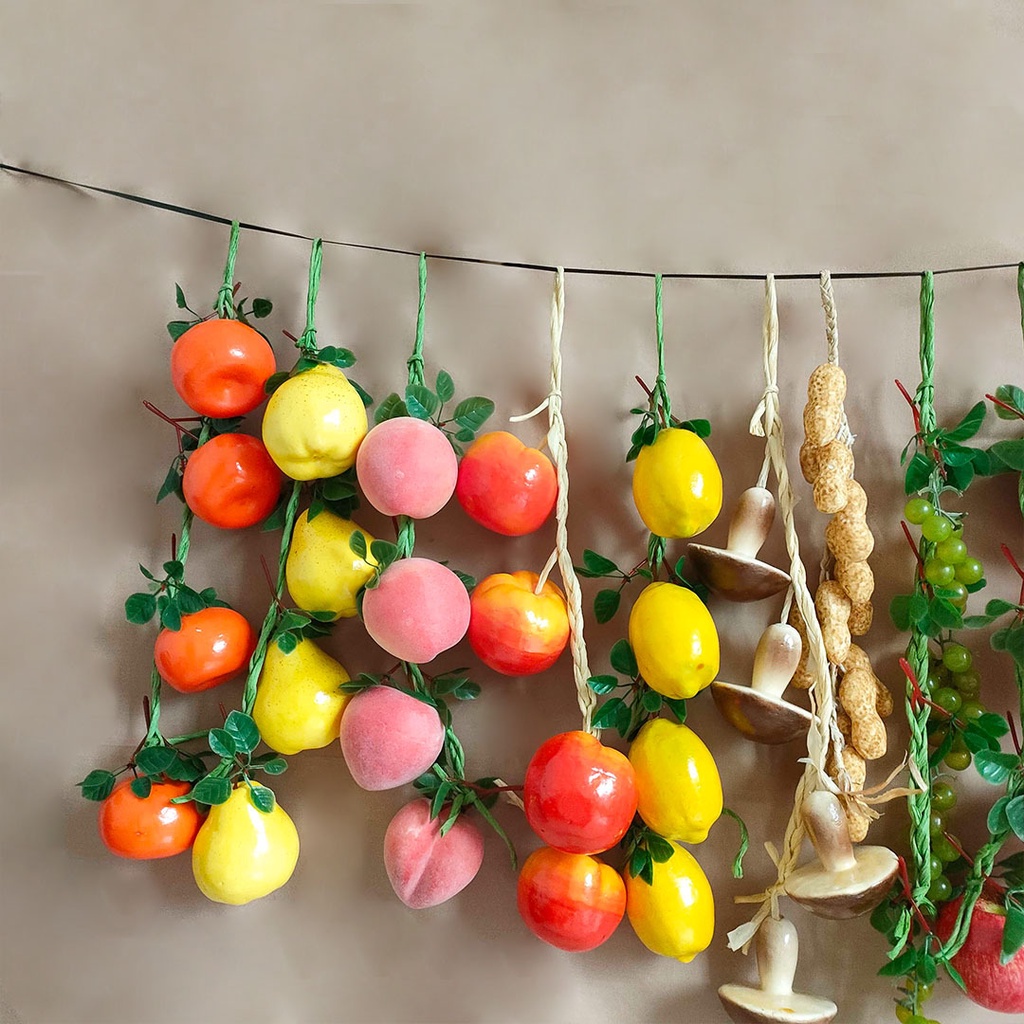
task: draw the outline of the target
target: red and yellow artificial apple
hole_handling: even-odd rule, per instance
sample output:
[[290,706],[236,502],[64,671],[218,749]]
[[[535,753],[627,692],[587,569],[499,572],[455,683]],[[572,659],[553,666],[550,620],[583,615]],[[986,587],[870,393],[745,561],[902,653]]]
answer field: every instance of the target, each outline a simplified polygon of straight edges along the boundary
[[580,952],[596,948],[609,938],[623,918],[626,906],[626,892],[622,878],[612,867],[591,856],[567,853],[545,846],[533,852],[522,866],[517,887],[517,905],[524,922],[542,940],[562,950]]
[[471,613],[467,637],[475,653],[490,668],[504,675],[523,676],[539,673],[551,667],[557,660],[568,642],[570,633],[568,613],[565,598],[561,590],[548,579],[536,594],[539,576],[527,570],[511,573],[498,573],[487,577],[478,584],[471,596]]
[[551,737],[539,747],[527,767],[523,795],[527,822],[544,842],[562,852],[589,855],[608,850],[622,840],[637,810],[637,792],[634,770],[627,757],[617,750],[603,745],[595,736],[583,731],[571,731]]
[[[1024,949],[1019,949],[1007,964],[999,963],[1006,918],[1001,889],[987,885],[973,908],[967,940],[950,962],[964,980],[967,995],[977,1004],[997,1012],[1024,1014]],[[936,924],[936,933],[943,942],[950,938],[963,897],[959,897],[942,905]]]
[[557,496],[557,482],[555,470],[549,458],[539,450],[528,447],[514,435],[504,431],[494,431],[481,436],[468,448],[459,465],[456,496],[466,513],[479,524],[495,532],[508,536],[521,536],[537,530],[550,516]]

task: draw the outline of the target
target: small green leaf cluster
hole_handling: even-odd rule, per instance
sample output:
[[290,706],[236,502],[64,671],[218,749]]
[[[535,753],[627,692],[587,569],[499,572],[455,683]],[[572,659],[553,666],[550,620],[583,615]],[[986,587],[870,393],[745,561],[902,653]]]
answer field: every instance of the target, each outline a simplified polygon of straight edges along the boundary
[[201,755],[191,753],[163,743],[156,743],[139,749],[131,761],[117,772],[101,769],[93,770],[78,784],[84,798],[95,801],[105,800],[111,793],[116,783],[117,776],[129,770],[136,773],[131,785],[132,792],[138,797],[144,799],[149,796],[153,782],[167,779],[192,782],[201,777],[207,770]]
[[666,708],[679,723],[686,721],[686,700],[665,697],[650,688],[640,676],[634,653],[627,639],[620,639],[612,647],[609,657],[611,667],[629,679],[622,683],[617,675],[608,674],[591,676],[587,684],[595,694],[606,695],[618,689],[626,691],[624,696],[613,696],[604,701],[593,717],[592,724],[596,729],[614,728],[624,740],[632,740],[645,722]]
[[210,607],[230,607],[227,603],[219,599],[213,587],[198,592],[184,584],[184,563],[175,559],[163,563],[164,578],[160,579],[140,564],[139,569],[149,582],[147,592],[135,592],[125,600],[125,614],[128,621],[135,624],[147,624],[158,612],[161,625],[172,631],[180,631],[182,616],[195,613]]
[[262,738],[252,717],[238,710],[232,710],[228,715],[222,728],[210,729],[208,736],[210,751],[222,759],[217,767],[197,781],[188,795],[176,798],[174,802],[194,801],[206,805],[218,805],[227,801],[236,782],[242,779],[249,788],[253,804],[262,812],[270,814],[275,804],[274,792],[266,786],[254,787],[249,773],[259,770],[271,775],[281,775],[287,768],[287,761],[274,751],[253,758],[252,753],[259,745]]
[[667,424],[662,404],[658,399],[659,393],[657,389],[651,394],[649,407],[636,407],[630,410],[631,414],[640,416],[640,422],[631,435],[631,445],[626,456],[627,463],[635,460],[643,447],[653,445],[660,431],[670,424],[674,428],[690,430],[703,439],[711,436],[711,425],[709,420],[705,419],[680,420],[675,417],[669,417]]
[[631,826],[623,840],[626,859],[626,869],[631,877],[638,877],[648,885],[653,884],[654,874],[654,864],[668,861],[674,855],[675,847],[672,842],[656,833],[637,818]]
[[[955,592],[939,588],[927,588],[933,591],[931,597],[921,590],[909,595],[896,595],[890,603],[890,617],[896,629],[906,632],[916,628],[931,638],[936,638],[946,630],[961,629],[964,624],[961,611],[952,604],[951,597],[956,597]],[[984,580],[979,585],[974,585],[975,591],[984,585]]]
[[307,515],[308,521],[314,520],[321,512],[326,510],[344,519],[349,519],[360,505],[355,468],[351,467],[339,475],[314,481]]
[[[308,346],[300,345],[300,355],[291,370],[279,371],[268,378],[264,385],[265,394],[271,395],[286,381],[320,365],[329,365],[345,371],[356,363],[356,357],[349,349],[336,346],[325,346],[317,349],[314,342]],[[346,375],[349,383],[358,393],[365,407],[373,405],[373,398],[357,382]]]
[[[180,285],[175,284],[176,304],[179,309],[184,309],[193,315],[191,320],[178,320],[169,322],[166,326],[169,335],[173,341],[177,341],[186,331],[196,324],[211,317],[201,315],[189,306],[184,293]],[[248,295],[235,303],[235,314],[237,319],[248,326],[253,326],[250,318],[263,319],[270,315],[273,309],[273,303],[268,299],[260,297],[252,299],[251,306],[247,309],[246,304],[250,301]]]
[[292,653],[303,639],[317,640],[332,634],[335,615],[333,611],[315,611],[307,612],[297,609],[287,609],[281,614],[271,638],[285,655]]
[[443,417],[444,405],[455,397],[455,387],[452,376],[442,369],[437,376],[433,391],[424,384],[408,383],[404,397],[394,391],[381,401],[374,413],[375,425],[393,418],[408,416],[432,423],[444,432],[458,455],[463,455],[462,444],[474,442],[478,432],[494,411],[494,402],[478,395],[459,401],[450,417]]

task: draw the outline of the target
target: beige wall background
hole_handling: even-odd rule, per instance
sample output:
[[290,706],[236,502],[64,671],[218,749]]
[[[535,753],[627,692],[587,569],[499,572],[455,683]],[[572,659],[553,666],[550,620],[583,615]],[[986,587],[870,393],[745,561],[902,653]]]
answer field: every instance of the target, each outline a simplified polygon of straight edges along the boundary
[[[644,270],[766,273],[903,269],[1014,261],[1024,253],[1024,11],[1020,3],[305,4],[7,2],[0,9],[0,155],[9,162],[306,234],[502,259]],[[451,904],[414,914],[393,898],[379,857],[385,825],[410,793],[365,794],[350,781],[337,748],[295,757],[276,789],[302,833],[302,857],[291,883],[272,897],[238,910],[210,904],[193,887],[188,860],[124,863],[106,854],[74,783],[94,767],[122,763],[140,735],[151,635],[122,621],[122,599],[136,587],[136,563],[160,561],[179,510],[151,503],[174,445],[168,429],[142,411],[141,398],[178,410],[166,373],[175,281],[196,301],[212,302],[227,242],[225,228],[7,175],[0,177],[0,334],[3,344],[3,679],[0,736],[4,1022],[346,1021],[720,1021],[717,985],[753,975],[753,963],[726,950],[725,934],[749,915],[732,897],[761,890],[774,874],[761,843],[782,839],[801,751],[750,749],[721,724],[709,699],[694,701],[691,721],[719,757],[729,803],[746,817],[754,840],[742,882],[729,875],[737,834],[726,820],[696,852],[718,895],[714,947],[687,967],[646,953],[627,926],[591,955],[566,955],[533,939],[514,910],[515,879],[493,835],[479,879]],[[636,373],[654,375],[651,280],[570,276],[565,335],[565,406],[571,456],[571,543],[635,561],[644,545],[623,462]],[[836,290],[860,477],[871,497],[881,609],[912,570],[898,530],[898,454],[912,427],[891,380],[917,384],[917,280],[837,281]],[[546,391],[549,274],[447,263],[430,266],[426,353],[428,369],[449,368],[462,392],[493,395],[499,419],[535,405]],[[761,283],[669,281],[664,289],[670,382],[677,408],[711,418],[729,504],[755,478],[763,450],[745,427],[760,393]],[[325,253],[319,336],[358,353],[357,379],[378,397],[402,383],[415,320],[415,259],[330,246]],[[937,279],[939,418],[955,419],[987,390],[1022,373],[1019,314],[1010,270]],[[567,664],[539,679],[509,682],[476,670],[485,694],[456,713],[473,771],[519,781],[537,744],[579,722]],[[874,975],[886,950],[866,921],[826,923],[792,908],[803,946],[797,987],[834,997],[847,1023],[891,1020],[892,986]],[[780,385],[789,438],[797,438],[805,377],[826,351],[816,281],[780,282]],[[247,290],[274,299],[273,338],[302,326],[308,243],[244,233],[237,271]],[[480,574],[543,564],[553,535],[498,542],[450,507],[420,530],[422,550]],[[256,619],[266,606],[257,560],[275,540],[198,527],[190,571]],[[971,543],[989,561],[993,595],[1012,586],[998,566],[998,541],[1021,542],[1011,484],[996,479],[971,490]],[[777,605],[716,607],[726,676],[748,673],[755,640]],[[344,623],[327,647],[354,673],[386,667],[356,622]],[[184,731],[216,720],[216,701],[238,700],[234,683],[201,700],[167,698],[168,727]],[[965,776],[956,830],[976,848],[992,792]],[[901,641],[880,613],[867,645],[892,684]],[[999,1020],[957,998],[946,982],[928,1010],[948,1023]],[[824,525],[803,490],[798,516],[809,566],[818,562]],[[981,653],[990,706],[1011,706],[1007,666]],[[872,837],[905,851],[905,811],[892,804]],[[622,620],[586,634],[596,669],[625,625]],[[501,815],[524,856],[535,842],[511,807]],[[725,541],[726,516],[706,536]],[[898,755],[873,769],[879,782]],[[778,531],[766,551],[782,558]]]

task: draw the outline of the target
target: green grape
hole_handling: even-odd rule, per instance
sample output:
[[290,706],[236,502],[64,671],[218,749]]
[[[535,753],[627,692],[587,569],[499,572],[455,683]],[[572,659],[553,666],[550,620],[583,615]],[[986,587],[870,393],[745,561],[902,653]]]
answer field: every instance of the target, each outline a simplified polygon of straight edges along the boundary
[[930,747],[937,748],[944,742],[949,728],[945,724],[939,723],[935,724],[934,729],[932,726],[933,720],[929,719],[929,727],[928,742]]
[[963,610],[966,605],[969,595],[965,586],[960,580],[955,580],[945,588],[953,593],[947,599],[958,609]]
[[932,807],[941,812],[950,810],[956,805],[957,799],[956,791],[949,782],[944,779],[936,779],[931,785]]
[[940,707],[951,714],[955,714],[962,707],[962,699],[961,695],[957,690],[950,687],[941,687],[932,693],[931,700]]
[[937,543],[944,541],[953,533],[953,527],[951,521],[940,512],[934,511],[921,524],[922,534],[927,541]]
[[900,1024],[908,1024],[915,1015],[910,1007],[903,1004],[897,1004],[895,1008],[895,1015]]
[[963,771],[970,767],[972,760],[972,755],[968,750],[960,751],[952,750],[947,753],[944,759],[946,766],[955,771]]
[[904,518],[910,523],[916,525],[921,525],[925,519],[934,514],[934,506],[924,498],[916,497],[907,501],[904,508]]
[[944,869],[944,862],[933,853],[930,857],[930,876],[934,877],[942,873]]
[[933,993],[933,983],[917,980],[915,987],[915,991],[916,997],[919,1002],[925,1002],[929,1000]]
[[943,902],[949,899],[952,893],[952,886],[950,881],[945,875],[941,874],[932,879],[927,895],[930,900],[935,903]]
[[942,814],[938,811],[933,809],[930,813],[930,820],[929,824],[930,832],[933,836],[943,834],[945,830],[945,822]]
[[960,644],[947,644],[943,652],[943,665],[952,673],[964,673],[972,667],[972,656],[970,650]]
[[951,680],[951,674],[947,668],[941,663],[941,654],[938,661],[930,668],[929,675],[937,680],[937,686],[942,686],[949,685]]
[[966,671],[953,674],[952,679],[953,684],[965,699],[970,699],[978,696],[980,692],[980,673],[972,667]]
[[937,558],[930,558],[925,561],[924,568],[924,574],[927,581],[934,586],[946,587],[954,581],[955,575],[954,567]]
[[951,863],[955,861],[959,858],[959,853],[950,841],[943,835],[933,837],[931,845],[932,854],[937,857],[945,864]]
[[968,556],[967,544],[959,537],[954,534],[937,545],[935,555],[943,562],[954,567],[962,563]]
[[971,700],[962,704],[958,715],[968,722],[978,720],[985,712],[985,708],[980,702]]
[[978,558],[968,557],[956,566],[955,572],[955,576],[957,580],[966,585],[972,585],[984,578],[984,567],[982,563]]

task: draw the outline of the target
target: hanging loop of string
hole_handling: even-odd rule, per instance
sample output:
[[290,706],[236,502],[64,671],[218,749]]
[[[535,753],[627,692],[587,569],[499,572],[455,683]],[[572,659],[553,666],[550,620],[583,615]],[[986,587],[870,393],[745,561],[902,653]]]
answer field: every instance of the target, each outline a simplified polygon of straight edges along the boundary
[[322,264],[322,240],[318,238],[313,240],[311,250],[307,291],[305,328],[297,343],[298,347],[307,355],[315,356],[317,349],[317,335],[315,323],[315,310],[318,298],[320,285]]
[[228,253],[226,261],[223,280],[214,303],[214,309],[219,319],[236,319],[237,315],[234,303],[234,284],[235,268],[240,230],[240,222],[236,220],[231,222],[231,228]]
[[[750,425],[750,434],[766,438],[765,465],[773,469],[777,482],[779,511],[783,522],[792,583],[793,599],[804,619],[809,649],[809,665],[814,681],[810,689],[812,723],[807,735],[808,756],[794,795],[794,804],[785,833],[782,851],[773,857],[777,867],[777,879],[766,891],[750,897],[741,897],[736,902],[759,902],[761,906],[752,920],[729,933],[729,948],[746,950],[764,919],[778,914],[778,897],[782,894],[787,877],[796,866],[805,832],[802,811],[805,795],[822,788],[837,793],[838,789],[825,770],[829,744],[830,724],[834,716],[834,699],[826,652],[801,557],[794,517],[795,500],[786,462],[784,431],[780,413],[777,364],[779,332],[775,278],[770,275],[766,278],[763,329],[763,363],[765,388]],[[767,482],[767,468],[762,468],[762,479]]]
[[427,281],[427,258],[425,253],[421,252],[419,256],[418,269],[418,302],[416,330],[413,352],[407,361],[408,373],[408,384],[413,385],[423,385],[425,381],[423,351]]

